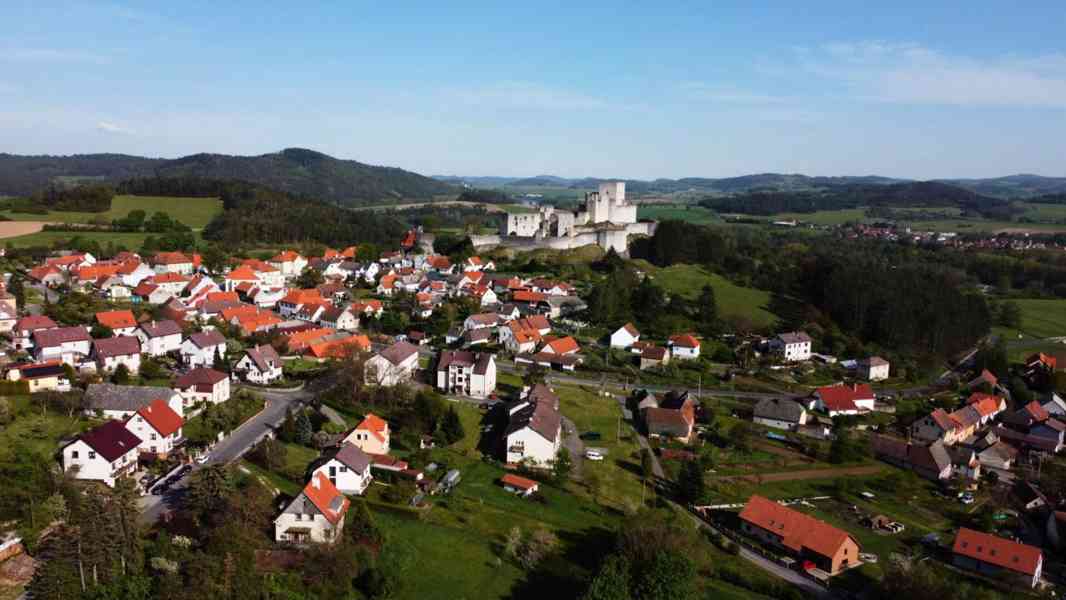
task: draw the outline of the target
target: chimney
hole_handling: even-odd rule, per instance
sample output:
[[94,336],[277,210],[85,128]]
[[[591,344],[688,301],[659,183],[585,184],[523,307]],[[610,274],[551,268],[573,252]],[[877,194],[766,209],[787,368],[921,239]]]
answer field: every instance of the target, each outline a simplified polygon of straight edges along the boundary
[[321,474],[319,474],[319,475],[313,478],[311,484],[312,482],[312,486],[316,489],[321,489],[321,485],[320,480]]

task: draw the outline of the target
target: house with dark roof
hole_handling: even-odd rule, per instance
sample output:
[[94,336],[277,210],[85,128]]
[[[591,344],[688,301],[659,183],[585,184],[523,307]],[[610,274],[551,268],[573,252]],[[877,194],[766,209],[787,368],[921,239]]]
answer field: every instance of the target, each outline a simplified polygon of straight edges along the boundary
[[40,363],[27,363],[10,365],[6,367],[5,378],[9,381],[27,381],[27,390],[31,393],[58,389],[64,386],[69,389],[70,382],[65,380],[65,371],[63,363],[57,360]]
[[648,344],[642,348],[638,359],[640,371],[650,368],[660,367],[669,364],[671,355],[669,349],[659,346]]
[[134,472],[137,466],[138,448],[142,440],[126,428],[125,424],[118,420],[111,420],[79,435],[77,439],[62,449],[62,464],[64,471],[70,473],[77,479],[100,481],[113,488],[116,480]]
[[642,419],[649,437],[670,437],[686,442],[692,439],[696,417],[696,400],[687,392],[679,392],[670,391],[659,397],[649,396],[655,400],[655,405],[647,405],[641,411]]
[[141,344],[137,337],[126,335],[93,340],[93,345],[90,357],[95,361],[97,370],[102,372],[115,370],[121,365],[125,365],[132,375],[138,373],[141,365]]
[[85,411],[88,415],[100,414],[107,418],[122,419],[128,418],[142,408],[149,405],[156,399],[163,399],[174,412],[184,416],[182,399],[179,394],[165,387],[120,385],[108,383],[94,383],[88,385],[84,395]]
[[444,350],[438,360],[436,378],[437,388],[443,392],[483,399],[494,393],[496,386],[496,365],[494,355],[489,353],[476,353],[468,351],[452,351]]
[[812,563],[817,568],[831,576],[861,564],[859,557],[860,547],[856,538],[847,532],[825,522],[761,496],[753,495],[739,515],[742,532],[774,548],[782,550],[802,561]]
[[809,360],[811,356],[812,346],[812,340],[806,332],[799,331],[783,333],[779,335],[770,342],[771,350],[780,353],[786,362],[796,362]]
[[169,407],[163,399],[156,399],[146,406],[141,408],[132,416],[127,419],[126,428],[142,440],[138,448],[140,453],[165,458],[183,441],[182,435],[183,417]]
[[371,474],[371,457],[359,447],[349,443],[343,443],[336,453],[324,459],[318,467],[314,468],[312,477],[322,474],[343,493],[350,495],[362,495],[373,478]]
[[54,360],[60,360],[65,364],[78,368],[90,355],[92,340],[85,326],[73,326],[48,329],[39,329],[33,332],[33,352],[35,359],[39,362]]
[[952,546],[953,564],[958,567],[996,578],[1006,577],[1023,584],[1030,588],[1035,588],[1041,579],[1043,560],[1042,551],[1037,547],[1009,540],[993,535],[961,527]]
[[283,374],[283,367],[281,359],[276,350],[271,345],[258,345],[247,349],[244,354],[234,367],[234,371],[250,382],[262,385],[267,385],[281,378]]
[[547,467],[553,462],[562,443],[562,416],[558,409],[559,399],[549,387],[539,384],[525,391],[520,399],[509,402],[504,405],[507,417],[507,425],[503,433],[504,461],[512,464],[525,463],[540,467]]
[[54,329],[59,327],[51,318],[44,315],[27,315],[17,320],[12,331],[13,337],[13,344],[16,350],[28,350],[34,347],[33,333],[39,330]]
[[860,360],[858,366],[858,370],[859,377],[868,381],[881,381],[889,378],[890,372],[890,362],[881,357],[877,356],[873,356]]
[[365,364],[365,373],[366,381],[375,385],[390,386],[409,381],[419,366],[418,357],[418,347],[410,343],[401,341],[393,344],[367,360]]
[[171,352],[177,352],[181,346],[183,333],[181,327],[175,320],[148,321],[140,324],[136,334],[141,342],[143,352],[151,356],[162,356]]
[[191,368],[202,367],[210,367],[214,365],[216,359],[225,360],[226,354],[226,338],[217,330],[213,329],[192,334],[182,342],[179,349],[181,358],[185,365]]
[[230,379],[227,374],[205,367],[197,367],[178,377],[172,385],[172,389],[181,396],[186,414],[191,416],[197,412],[194,408],[197,404],[206,403],[216,404],[227,401],[231,395]]
[[794,432],[807,423],[808,415],[806,408],[796,401],[785,398],[764,398],[756,403],[753,410],[753,422],[765,426]]
[[935,482],[949,479],[953,471],[953,461],[947,447],[939,440],[927,445],[909,442],[895,438],[878,434],[871,434],[870,439],[871,448],[875,458],[902,468],[914,471],[917,475]]
[[340,539],[344,526],[346,514],[351,503],[323,473],[315,473],[299,495],[291,502],[275,520],[275,538],[277,542],[296,544],[319,543],[330,544]]

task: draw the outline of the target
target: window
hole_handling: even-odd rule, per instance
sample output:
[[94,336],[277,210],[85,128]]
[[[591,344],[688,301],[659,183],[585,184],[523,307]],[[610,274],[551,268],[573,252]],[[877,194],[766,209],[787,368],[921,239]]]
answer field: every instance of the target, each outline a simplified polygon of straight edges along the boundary
[[157,439],[157,434],[153,433],[152,432],[150,439],[152,441],[158,440]]
[[77,451],[72,451],[71,456],[71,458],[76,460],[77,459],[79,458],[79,452]]
[[95,451],[89,451],[88,458],[91,460],[96,458],[96,454]]
[[342,465],[339,469],[340,472],[343,473],[347,472],[347,467]]

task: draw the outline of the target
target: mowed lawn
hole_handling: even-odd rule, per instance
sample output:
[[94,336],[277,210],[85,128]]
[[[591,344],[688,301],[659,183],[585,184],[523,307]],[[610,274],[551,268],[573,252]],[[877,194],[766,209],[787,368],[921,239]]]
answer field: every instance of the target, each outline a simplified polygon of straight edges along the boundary
[[1022,299],[1013,301],[1021,308],[1022,322],[1019,331],[1027,335],[1038,338],[1059,337],[1066,336],[1066,299]]
[[719,312],[723,316],[742,316],[748,318],[757,326],[771,326],[778,318],[766,308],[770,302],[770,293],[763,290],[739,286],[716,274],[710,272],[699,266],[683,264],[678,264],[665,268],[649,271],[655,282],[671,293],[676,293],[689,298],[697,298],[705,284],[710,284],[714,289]]
[[[68,240],[74,237],[80,237],[84,239],[94,240],[103,245],[110,243],[133,250],[139,249],[149,235],[161,235],[159,234],[116,232],[81,232],[59,231],[41,231],[36,233],[3,239],[4,244],[10,243],[17,248],[22,248],[36,246],[46,246],[50,247],[58,240]],[[200,232],[195,230],[194,235],[197,242],[201,241]]]
[[659,221],[672,220],[679,220],[695,224],[718,223],[722,221],[714,211],[697,205],[673,204],[645,204],[638,207],[638,219],[651,219]]
[[223,210],[221,199],[213,198],[163,197],[145,196],[119,195],[113,198],[110,210],[101,213],[83,212],[66,212],[52,211],[46,214],[18,213],[3,210],[0,214],[13,220],[24,221],[39,221],[73,223],[88,223],[101,218],[109,222],[114,219],[124,217],[132,210],[143,210],[148,217],[157,212],[163,212],[194,229],[201,229]]

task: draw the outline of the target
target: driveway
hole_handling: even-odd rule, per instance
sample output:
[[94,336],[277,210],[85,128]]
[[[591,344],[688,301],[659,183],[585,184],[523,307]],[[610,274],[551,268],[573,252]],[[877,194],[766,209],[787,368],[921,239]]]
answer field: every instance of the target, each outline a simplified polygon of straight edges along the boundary
[[583,441],[579,437],[580,434],[575,424],[568,418],[562,416],[563,432],[563,444],[570,454],[573,466],[571,477],[578,480],[582,479],[584,455],[585,450]]

